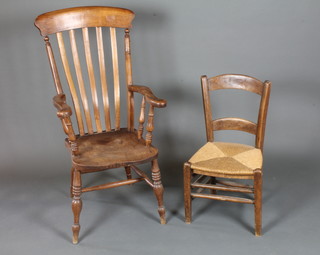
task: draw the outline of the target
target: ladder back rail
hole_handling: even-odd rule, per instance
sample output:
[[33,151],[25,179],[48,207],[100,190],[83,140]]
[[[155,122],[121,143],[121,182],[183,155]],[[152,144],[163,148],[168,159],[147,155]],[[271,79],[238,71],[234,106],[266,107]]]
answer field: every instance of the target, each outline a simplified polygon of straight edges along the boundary
[[239,89],[248,91],[261,95],[263,90],[263,83],[259,80],[255,78],[249,76],[243,75],[229,74],[225,74],[227,75],[221,75],[209,78],[208,81],[209,86],[209,90],[231,89]]
[[239,118],[219,118],[221,119],[216,119],[212,121],[212,127],[214,131],[221,130],[238,130],[250,133],[251,134],[256,135],[257,129],[257,124],[252,122],[245,119]]
[[82,118],[81,110],[79,100],[75,86],[71,73],[70,68],[69,62],[68,60],[64,42],[63,36],[64,35],[60,32],[56,34],[61,58],[66,77],[67,81],[70,91],[75,110],[76,117],[78,125],[80,135],[84,135],[85,133],[84,126]]

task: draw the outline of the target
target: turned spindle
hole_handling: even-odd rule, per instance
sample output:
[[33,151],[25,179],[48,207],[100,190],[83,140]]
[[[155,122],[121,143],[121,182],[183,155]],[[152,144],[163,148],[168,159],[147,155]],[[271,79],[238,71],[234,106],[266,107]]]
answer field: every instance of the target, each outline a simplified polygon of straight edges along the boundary
[[153,121],[154,117],[154,108],[151,104],[150,106],[148,116],[148,121],[146,129],[147,130],[146,139],[146,145],[149,146],[151,145],[152,141],[152,132],[154,129],[154,125]]
[[145,108],[146,104],[145,97],[142,98],[140,113],[139,121],[138,134],[138,139],[141,139],[143,134],[145,118]]

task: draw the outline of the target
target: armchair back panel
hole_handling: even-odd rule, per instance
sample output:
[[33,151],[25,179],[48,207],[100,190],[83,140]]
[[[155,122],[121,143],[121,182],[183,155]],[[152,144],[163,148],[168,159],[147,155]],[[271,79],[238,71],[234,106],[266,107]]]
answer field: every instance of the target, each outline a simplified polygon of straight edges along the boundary
[[[79,133],[82,136],[86,134],[100,133],[104,131],[120,130],[121,124],[121,105],[120,100],[123,96],[127,101],[127,127],[131,132],[134,128],[134,109],[133,92],[128,90],[128,86],[132,85],[132,75],[130,45],[130,34],[131,23],[134,17],[134,13],[128,9],[104,7],[78,7],[50,12],[39,16],[35,22],[45,40],[49,61],[56,88],[58,94],[63,94],[65,88],[62,84],[62,75],[64,75],[72,102]],[[120,67],[124,58],[123,68]]]

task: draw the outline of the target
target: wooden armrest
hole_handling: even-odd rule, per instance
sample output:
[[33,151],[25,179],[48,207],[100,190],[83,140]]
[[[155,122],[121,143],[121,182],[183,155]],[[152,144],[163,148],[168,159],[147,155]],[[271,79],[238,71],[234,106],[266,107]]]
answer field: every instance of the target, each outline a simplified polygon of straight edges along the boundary
[[53,102],[54,106],[58,109],[57,116],[60,118],[67,118],[71,116],[72,115],[72,111],[70,106],[66,103],[66,98],[65,94],[59,94],[53,97]]
[[131,86],[128,86],[129,91],[133,92],[137,92],[144,96],[145,97],[147,102],[149,102],[152,106],[160,108],[162,108],[166,106],[167,102],[166,100],[157,98],[153,93],[150,88],[149,88],[145,86],[133,85],[129,85]]
[[[65,94],[59,94],[53,97],[53,102],[54,106],[58,109],[57,115],[61,120],[61,121],[64,131],[68,137],[68,138],[70,142],[74,142],[76,139],[76,137],[73,129],[72,124],[70,117],[72,115],[72,111],[70,106],[66,103],[66,98]],[[73,153],[75,154],[77,150],[76,146],[74,145],[72,149]]]

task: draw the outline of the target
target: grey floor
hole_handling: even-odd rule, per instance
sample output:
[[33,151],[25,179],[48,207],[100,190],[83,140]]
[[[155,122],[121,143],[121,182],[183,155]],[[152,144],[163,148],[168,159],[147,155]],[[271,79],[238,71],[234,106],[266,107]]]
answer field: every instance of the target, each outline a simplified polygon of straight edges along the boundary
[[[258,238],[253,235],[253,206],[198,199],[194,200],[193,205],[194,222],[190,225],[186,225],[183,220],[182,173],[179,163],[167,165],[162,164],[165,189],[165,200],[168,221],[167,225],[159,225],[155,199],[151,190],[146,184],[142,183],[110,190],[87,193],[83,195],[83,210],[81,216],[82,227],[79,245],[71,245],[71,234],[72,215],[68,195],[69,181],[68,162],[67,157],[58,162],[48,158],[27,163],[34,169],[25,169],[24,175],[20,169],[7,166],[3,168],[0,183],[0,244],[1,254],[63,254],[195,254],[219,251],[225,254],[319,254],[320,228],[319,214],[320,208],[318,183],[320,178],[320,173],[314,168],[316,164],[315,160],[306,158],[284,158],[268,155],[265,160],[263,218],[263,236]],[[113,171],[84,176],[84,185],[89,185],[119,178],[118,171]],[[122,169],[120,175],[124,176]]]

